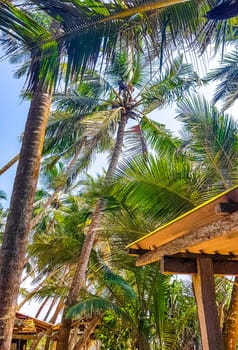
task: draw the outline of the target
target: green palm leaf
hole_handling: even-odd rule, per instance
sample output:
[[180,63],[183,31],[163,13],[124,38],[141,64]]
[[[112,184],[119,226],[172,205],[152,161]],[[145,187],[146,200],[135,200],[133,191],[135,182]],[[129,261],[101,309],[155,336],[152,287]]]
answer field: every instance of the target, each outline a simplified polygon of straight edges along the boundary
[[189,90],[195,87],[198,82],[198,78],[197,74],[193,70],[192,64],[183,63],[183,56],[181,55],[172,61],[171,65],[160,74],[159,78],[154,79],[151,83],[147,85],[145,90],[141,93],[144,108],[143,113],[147,114],[157,108],[160,108],[180,100]]
[[150,155],[147,162],[139,157],[131,161],[125,161],[121,163],[117,175],[118,182],[112,190],[117,199],[129,206],[131,205],[135,210],[141,210],[152,217],[157,217],[162,223],[167,221],[180,213],[187,211],[196,206],[198,199],[198,194],[201,183],[199,176],[192,168],[191,164],[182,156],[172,157],[168,163],[168,159],[158,159]]
[[1,190],[0,191],[0,199],[7,199],[6,196],[5,192]]
[[150,147],[154,150],[155,150],[158,155],[161,154],[162,156],[166,153],[168,152],[171,154],[178,151],[178,150],[181,145],[181,141],[172,136],[170,132],[166,130],[164,125],[157,122],[153,120],[148,118],[146,116],[142,118],[141,123],[141,127],[143,131],[146,141],[149,142]]
[[137,296],[135,292],[129,283],[119,275],[113,272],[104,264],[96,271],[100,271],[101,274],[103,278],[104,284],[106,286],[112,291],[113,295],[117,298],[117,294],[121,299],[123,297],[128,301],[132,302],[133,300],[135,301],[137,300]]
[[51,87],[56,83],[57,75],[59,70],[60,54],[61,49],[57,42],[54,39],[48,29],[41,25],[33,19],[33,17],[6,1],[2,1],[0,15],[0,29],[18,42],[13,42],[12,45],[10,40],[7,52],[8,54],[13,53],[18,47],[19,43],[23,43],[24,47],[35,58],[31,62],[28,72],[28,88],[31,89],[35,88],[40,79],[41,84],[46,86]]
[[220,100],[224,100],[223,109],[228,109],[236,100],[238,96],[238,90],[237,86],[238,82],[238,56],[237,51],[234,51],[224,56],[223,60],[219,63],[219,67],[210,71],[204,80],[211,81],[219,81],[218,85],[213,98],[213,102],[215,103]]
[[237,123],[229,115],[219,112],[215,106],[208,103],[205,99],[198,96],[191,96],[193,97],[184,99],[178,106],[178,114],[177,118],[184,123],[185,130],[189,132],[188,139],[193,154],[196,155],[196,160],[205,163],[207,168],[207,173],[214,183],[214,176],[218,181],[222,182],[225,187],[229,186],[230,180],[230,176],[237,166],[238,145],[237,140]]
[[101,314],[107,312],[105,311],[110,310],[112,311],[118,316],[123,318],[127,320],[128,316],[125,311],[116,304],[106,299],[98,297],[91,297],[90,299],[86,300],[83,301],[69,308],[66,313],[66,317],[69,318],[73,318],[90,317],[97,313]]

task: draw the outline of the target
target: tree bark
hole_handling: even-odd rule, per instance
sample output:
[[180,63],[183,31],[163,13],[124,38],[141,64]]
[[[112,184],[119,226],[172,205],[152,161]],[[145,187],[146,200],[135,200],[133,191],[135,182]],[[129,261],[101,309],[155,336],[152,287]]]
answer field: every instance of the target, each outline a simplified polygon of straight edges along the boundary
[[236,350],[237,347],[236,347],[238,335],[238,278],[236,275],[233,287],[231,299],[229,308],[227,316],[225,321],[223,334],[224,338],[224,344],[225,350]]
[[73,350],[82,350],[85,348],[86,348],[87,343],[92,333],[95,329],[99,322],[101,318],[101,316],[97,315],[93,317],[93,318],[90,322],[82,335],[76,344],[74,345]]
[[[92,216],[92,220],[85,238],[82,249],[80,253],[75,273],[70,289],[68,296],[65,303],[65,310],[62,319],[57,346],[56,350],[68,349],[70,333],[72,322],[70,319],[66,318],[65,312],[69,307],[73,305],[78,301],[79,293],[83,286],[85,281],[85,277],[89,259],[96,237],[98,228],[100,224],[103,208],[104,206],[103,199],[100,199],[97,204],[94,212]],[[117,133],[116,142],[110,163],[105,178],[105,182],[111,179],[112,176],[115,171],[122,151],[124,134],[128,118],[126,114],[122,114]]]
[[11,199],[9,212],[0,255],[0,350],[6,350],[10,349],[16,307],[21,277],[25,259],[25,253],[32,214],[33,203],[40,165],[41,156],[44,139],[45,131],[49,115],[51,102],[51,94],[38,87],[33,95],[25,128],[21,151]]
[[[78,300],[79,293],[84,284],[85,280],[85,276],[91,251],[92,250],[96,235],[99,225],[101,217],[101,213],[103,208],[103,201],[99,201],[93,214],[91,223],[88,231],[85,238],[84,242],[78,261],[76,269],[70,289],[68,296],[65,303],[65,311],[71,306],[75,304]],[[67,318],[64,311],[60,328],[58,341],[56,350],[68,349],[72,320]]]
[[0,169],[0,175],[1,175],[5,172],[19,160],[19,154],[18,154],[15,156],[7,163]]

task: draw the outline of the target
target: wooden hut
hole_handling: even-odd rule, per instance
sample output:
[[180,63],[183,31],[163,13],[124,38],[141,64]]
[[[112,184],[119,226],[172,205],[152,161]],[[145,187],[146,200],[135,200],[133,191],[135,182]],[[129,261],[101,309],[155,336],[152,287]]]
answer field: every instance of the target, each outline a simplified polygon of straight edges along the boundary
[[215,297],[214,278],[214,274],[223,275],[238,275],[238,185],[190,211],[132,243],[128,246],[129,254],[138,256],[136,262],[137,266],[142,266],[156,261],[160,261],[161,273],[184,274],[192,274],[195,296],[198,309],[198,315],[201,333],[203,350],[223,350],[223,344],[216,305]]
[[19,312],[16,312],[16,318],[15,316],[13,335],[12,339],[11,350],[26,350],[28,340],[35,340],[42,332],[46,332],[47,330],[54,329],[54,325],[40,320],[30,316],[28,316]]

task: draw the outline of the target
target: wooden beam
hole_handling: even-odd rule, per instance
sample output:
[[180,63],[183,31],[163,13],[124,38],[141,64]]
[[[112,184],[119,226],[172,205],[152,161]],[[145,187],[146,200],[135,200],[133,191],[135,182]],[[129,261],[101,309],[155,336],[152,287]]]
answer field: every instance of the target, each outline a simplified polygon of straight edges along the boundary
[[36,339],[36,334],[13,334],[13,335],[12,339],[19,340],[32,340]]
[[168,256],[161,258],[160,263],[160,271],[161,273],[176,274],[192,274],[197,273],[197,268],[196,259],[190,258],[185,258],[167,257]]
[[201,335],[202,345],[203,350],[224,350],[223,342],[219,322],[218,314],[216,306],[214,281],[212,261],[209,257],[204,259],[197,259],[197,274],[193,274],[193,284],[196,301],[197,305],[199,322]]
[[230,214],[234,212],[238,211],[238,203],[230,202],[226,202],[228,203],[221,203],[219,204],[220,210],[221,212],[226,213],[230,213]]
[[150,251],[148,250],[146,250],[138,248],[139,249],[128,249],[128,255],[133,256],[139,256],[148,252]]
[[202,242],[214,239],[214,238],[224,236],[229,233],[233,231],[238,233],[238,212],[234,212],[234,213],[218,219],[216,221],[199,228],[188,233],[182,236],[167,243],[156,249],[150,251],[142,255],[137,259],[136,264],[138,266],[142,266],[153,262],[161,259],[161,257],[168,255],[172,255],[178,253]]
[[192,259],[203,258],[211,258],[215,260],[237,260],[238,262],[238,256],[231,253],[227,254],[213,253],[215,254],[200,253],[182,252],[183,253],[179,253],[172,255],[168,256],[170,257],[181,258],[188,258]]
[[[196,258],[192,258],[170,257],[166,256],[161,259],[160,264],[160,269],[161,273],[176,274],[192,274],[197,273],[197,267]],[[218,259],[214,258],[212,261],[213,267],[213,271],[215,275],[238,275],[238,261],[236,260],[222,259],[218,258]],[[205,254],[204,256],[199,259],[207,258]]]

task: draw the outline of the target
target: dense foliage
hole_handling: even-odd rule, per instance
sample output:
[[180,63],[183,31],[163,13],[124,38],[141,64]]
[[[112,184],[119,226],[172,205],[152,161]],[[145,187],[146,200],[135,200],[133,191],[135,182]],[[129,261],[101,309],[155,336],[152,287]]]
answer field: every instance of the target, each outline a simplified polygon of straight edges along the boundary
[[[98,340],[102,349],[177,350],[201,349],[201,343],[191,282],[161,275],[158,264],[138,268],[125,250],[127,244],[237,183],[237,154],[238,150],[237,123],[228,115],[198,95],[200,84],[212,80],[221,80],[213,101],[225,100],[224,109],[235,102],[237,94],[237,56],[234,52],[225,57],[222,66],[202,80],[187,61],[189,55],[198,57],[197,50],[202,54],[210,43],[216,52],[237,37],[237,24],[229,9],[225,13],[225,21],[212,21],[221,18],[219,6],[212,10],[213,1],[192,1],[186,3],[176,0],[171,7],[160,1],[60,1],[33,0],[20,2],[3,0],[0,6],[1,45],[13,63],[22,62],[17,76],[27,75],[27,85],[23,95],[29,97],[31,101],[9,213],[5,213],[0,206],[0,233],[6,225],[1,251],[0,270],[0,348],[9,350],[14,323],[15,301],[20,292],[23,298],[20,305],[35,299],[41,303],[36,316],[44,312],[45,319],[53,323],[62,322],[59,329],[49,329],[31,344],[31,348],[49,349],[56,335],[58,342],[57,349],[87,349]],[[217,279],[217,304],[225,337],[237,339],[236,321],[233,333],[227,330],[227,321],[232,319],[235,303],[229,305],[232,286],[232,280]],[[177,104],[177,117],[183,124],[183,136],[176,137],[162,124],[163,108]],[[30,279],[33,288],[18,285],[24,268],[24,279]],[[102,162],[101,170],[95,170],[94,165]],[[238,292],[234,286],[232,296],[233,301]],[[40,165],[41,176],[35,193]],[[152,120],[149,115],[153,111],[157,114]],[[0,191],[0,199],[4,199],[4,193]],[[232,350],[228,346],[225,339],[226,350]],[[40,164],[42,148],[43,158]]]

